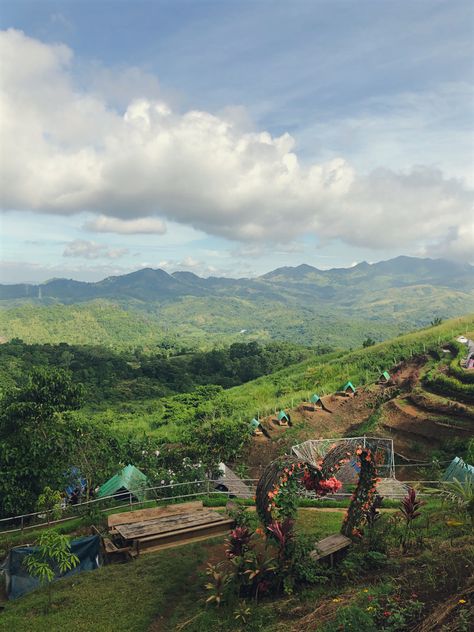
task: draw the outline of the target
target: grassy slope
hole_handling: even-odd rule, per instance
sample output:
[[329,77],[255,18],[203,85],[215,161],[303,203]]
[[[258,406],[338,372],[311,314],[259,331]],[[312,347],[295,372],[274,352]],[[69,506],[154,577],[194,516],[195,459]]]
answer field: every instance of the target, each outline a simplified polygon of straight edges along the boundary
[[[96,571],[86,573],[58,582],[54,587],[54,608],[49,614],[45,614],[46,591],[41,589],[17,601],[7,603],[5,612],[0,615],[0,631],[29,630],[35,632],[145,632],[153,620],[161,615],[174,621],[191,617],[203,606],[203,592],[205,562],[210,554],[210,547],[216,548],[219,559],[223,558],[223,538],[218,538],[206,542],[189,545],[142,556],[132,563],[106,566]],[[300,510],[299,530],[318,539],[339,530],[344,513],[338,512],[319,513],[316,520],[314,510]],[[171,625],[164,630],[174,629]]]
[[[258,411],[261,417],[277,408],[285,408],[304,400],[312,393],[325,394],[333,392],[349,379],[357,386],[375,381],[383,370],[415,355],[437,349],[439,345],[451,340],[461,333],[472,330],[474,326],[474,315],[447,321],[439,326],[432,327],[366,348],[343,354],[332,354],[315,358],[228,390],[227,394],[233,403],[234,418],[251,419]],[[119,407],[113,413],[118,427],[128,431],[147,429],[147,419],[130,411],[121,413]],[[165,437],[172,441],[179,439],[179,428],[171,424],[152,431],[156,437]],[[153,403],[144,401],[140,406],[149,408]],[[154,416],[159,418],[159,405]]]

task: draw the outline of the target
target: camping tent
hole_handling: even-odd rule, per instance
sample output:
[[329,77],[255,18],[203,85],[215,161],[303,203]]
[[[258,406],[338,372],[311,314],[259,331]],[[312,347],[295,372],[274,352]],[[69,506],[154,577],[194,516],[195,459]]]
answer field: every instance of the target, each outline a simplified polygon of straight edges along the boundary
[[256,418],[253,418],[250,423],[250,427],[252,431],[259,429],[260,423]]
[[442,477],[442,481],[452,481],[456,479],[461,482],[470,480],[474,485],[474,466],[468,464],[464,462],[462,458],[454,457],[450,464],[444,473]]
[[[6,580],[6,591],[9,599],[15,599],[37,588],[40,584],[40,579],[30,576],[23,562],[26,556],[37,551],[37,547],[25,545],[11,548],[3,564],[0,568],[5,572]],[[73,569],[61,575],[56,574],[55,579],[56,579],[83,571],[97,569],[100,565],[100,537],[96,535],[76,539],[71,542],[71,552],[75,554],[79,559],[79,565]]]
[[[118,473],[101,486],[97,494],[98,498],[117,495],[124,492],[130,492],[134,497],[140,501],[144,501],[146,498],[147,477],[139,469],[134,466],[129,464]],[[124,498],[129,499],[127,494]]]
[[345,392],[349,390],[350,390],[354,393],[356,392],[356,388],[353,385],[351,381],[348,381],[343,387],[341,390]]
[[280,410],[280,411],[277,418],[279,423],[282,424],[288,423],[289,424],[291,423],[291,419],[289,414],[286,413],[282,410]]

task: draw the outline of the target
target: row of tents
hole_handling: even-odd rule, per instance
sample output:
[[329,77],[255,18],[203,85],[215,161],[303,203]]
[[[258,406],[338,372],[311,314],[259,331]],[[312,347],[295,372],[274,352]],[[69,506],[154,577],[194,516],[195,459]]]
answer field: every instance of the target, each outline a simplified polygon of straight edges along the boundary
[[[321,398],[317,393],[313,393],[309,399],[309,404],[311,404],[313,410],[319,409],[327,410]],[[356,394],[356,388],[351,381],[347,381],[335,394],[352,395]],[[259,419],[255,417],[249,423],[250,431],[256,435],[262,434],[264,429]],[[282,425],[291,425],[290,415],[281,409],[277,416],[277,421]],[[379,384],[389,384],[392,378],[389,372],[385,370],[380,374],[378,381]]]

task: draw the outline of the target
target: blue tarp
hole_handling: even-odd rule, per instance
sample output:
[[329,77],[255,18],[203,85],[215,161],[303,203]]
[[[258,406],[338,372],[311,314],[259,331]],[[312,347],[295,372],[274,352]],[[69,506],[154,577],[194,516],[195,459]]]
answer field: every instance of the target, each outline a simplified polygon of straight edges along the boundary
[[[37,547],[31,546],[19,546],[11,549],[2,567],[6,576],[6,590],[9,599],[15,599],[36,589],[40,584],[39,580],[30,576],[27,571],[23,563],[26,556],[37,550]],[[100,565],[100,537],[96,535],[76,539],[71,542],[71,551],[80,559],[80,564],[72,570],[62,575],[58,572],[55,579],[59,579],[83,571],[97,569]]]

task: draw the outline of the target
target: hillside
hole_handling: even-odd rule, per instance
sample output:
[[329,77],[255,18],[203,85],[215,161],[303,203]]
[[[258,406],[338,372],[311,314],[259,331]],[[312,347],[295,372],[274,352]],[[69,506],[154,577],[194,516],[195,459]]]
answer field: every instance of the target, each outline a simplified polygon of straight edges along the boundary
[[[223,536],[144,554],[128,564],[112,564],[55,583],[52,609],[47,609],[47,589],[39,589],[17,600],[1,604],[0,630],[29,629],[36,631],[107,632],[224,631],[327,632],[353,629],[428,632],[441,629],[451,632],[467,632],[472,620],[472,516],[457,500],[443,499],[427,494],[409,531],[396,500],[384,501],[372,526],[364,524],[346,556],[339,556],[334,564],[310,564],[308,553],[320,539],[338,533],[343,523],[347,502],[303,501],[297,512],[292,541],[297,549],[287,557],[293,564],[279,568],[287,583],[278,575],[275,587],[255,598],[234,587],[239,575],[229,560],[229,542]],[[171,480],[185,484],[178,493],[193,494],[194,480],[203,473],[186,457],[222,459],[255,478],[273,457],[287,453],[291,445],[309,438],[370,435],[393,437],[399,480],[437,480],[441,471],[435,461],[430,468],[418,466],[436,457],[442,464],[456,455],[472,458],[474,427],[474,377],[459,365],[466,348],[454,341],[459,334],[474,338],[474,315],[453,320],[364,349],[315,356],[271,374],[224,391],[211,387],[161,398],[112,403],[67,414],[67,424],[84,415],[92,432],[107,418],[113,430],[113,446],[123,440],[129,451],[120,453],[121,464],[131,458],[156,485]],[[279,552],[272,538],[265,539],[255,511],[249,511],[238,518],[252,532],[258,557],[246,556],[249,572],[270,579]],[[80,441],[103,480],[111,449],[98,445],[84,434]],[[89,533],[90,520],[106,531],[106,516],[95,513],[56,528],[77,536]],[[31,540],[39,531],[0,535],[0,549]],[[257,413],[269,435],[249,437],[248,420]],[[291,413],[292,427],[277,427],[272,418],[279,407]],[[328,410],[312,411],[307,405],[310,393],[319,392]],[[342,397],[334,393],[350,378],[358,388],[354,397]],[[214,580],[223,584],[220,607],[206,602],[214,589]],[[210,507],[222,506],[226,499],[203,497]],[[382,369],[391,371],[389,384],[377,383]],[[423,483],[415,482],[418,490],[426,491]]]
[[143,269],[126,275],[108,278],[94,284],[56,278],[41,285],[0,285],[0,337],[8,339],[18,337],[30,342],[59,342],[122,345],[151,345],[179,340],[187,345],[198,346],[235,342],[243,337],[260,340],[285,340],[310,346],[330,346],[344,348],[360,346],[367,337],[380,341],[427,324],[436,317],[450,318],[474,310],[474,267],[437,260],[400,257],[375,264],[362,263],[347,269],[319,270],[308,265],[278,269],[255,279],[201,278],[189,272],[166,273],[162,270]]

